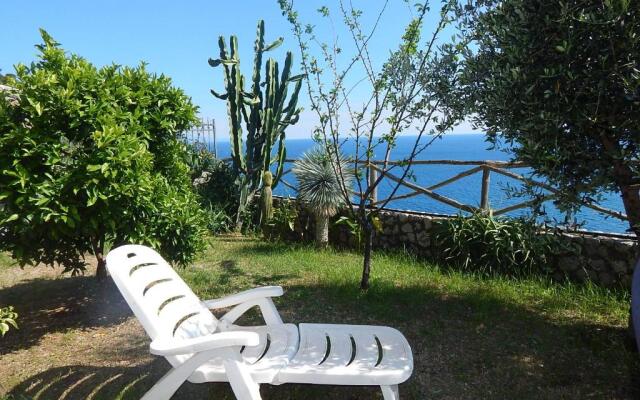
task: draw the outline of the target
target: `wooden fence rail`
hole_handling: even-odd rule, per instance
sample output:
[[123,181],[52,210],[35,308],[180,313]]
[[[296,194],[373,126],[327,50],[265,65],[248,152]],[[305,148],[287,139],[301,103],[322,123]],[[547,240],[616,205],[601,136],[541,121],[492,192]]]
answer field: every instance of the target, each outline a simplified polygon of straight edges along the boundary
[[[378,199],[378,190],[372,190],[368,203],[372,206],[379,206],[390,201],[400,200],[422,195],[462,211],[471,212],[486,212],[492,215],[502,215],[516,210],[533,206],[537,202],[551,200],[557,197],[559,190],[549,184],[531,179],[509,170],[515,168],[526,168],[525,163],[498,161],[437,160],[412,161],[413,166],[424,165],[457,165],[470,166],[472,167],[427,187],[420,186],[416,183],[401,178],[387,170],[383,169],[384,161],[372,161],[367,164],[363,162],[364,166],[369,169],[369,178],[368,185],[373,185],[380,175],[412,191],[389,198]],[[492,172],[524,183],[529,186],[537,187],[548,191],[539,198],[531,199],[499,209],[491,209],[490,202],[490,183]],[[483,174],[479,194],[479,207],[467,204],[435,192],[436,190],[453,183],[461,179],[479,173]],[[581,205],[603,214],[622,220],[628,220],[627,216],[622,212],[611,210],[589,201],[584,200]],[[398,161],[391,161],[386,164],[390,166],[396,165],[401,166],[406,163]],[[295,190],[294,186],[282,179],[282,184]],[[296,159],[286,159],[289,164]],[[289,173],[290,169],[284,171],[283,176]]]

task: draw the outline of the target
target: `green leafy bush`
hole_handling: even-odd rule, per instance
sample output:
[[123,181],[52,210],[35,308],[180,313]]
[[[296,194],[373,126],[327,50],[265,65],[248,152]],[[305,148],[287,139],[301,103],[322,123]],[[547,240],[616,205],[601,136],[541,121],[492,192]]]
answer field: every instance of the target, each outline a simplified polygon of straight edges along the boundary
[[18,315],[14,310],[15,309],[11,306],[4,308],[0,308],[0,335],[4,336],[9,330],[12,325],[15,329],[19,328],[16,322]]
[[147,243],[159,249],[170,261],[182,264],[189,263],[204,244],[205,220],[191,185],[181,133],[196,121],[196,108],[181,90],[173,87],[170,78],[148,73],[143,65],[133,68],[111,65],[99,69],[78,55],[68,55],[46,32],[42,31],[43,44],[39,45],[39,60],[28,66],[17,65],[15,86],[17,101],[9,101],[0,95],[0,200],[3,204],[0,214],[0,225],[4,234],[0,249],[9,251],[22,264],[60,264],[75,273],[84,269],[84,253],[92,253],[98,258],[98,276],[105,273],[104,253],[110,246],[128,242]]
[[215,208],[222,209],[230,216],[233,216],[237,208],[237,194],[236,175],[227,162],[212,158],[211,160],[205,161],[206,165],[204,165],[198,176],[193,181],[194,186],[202,198],[204,207],[211,206]]
[[281,199],[273,206],[273,217],[263,227],[263,231],[266,237],[270,239],[283,239],[281,240],[295,239],[296,222],[299,215],[298,203],[294,200],[288,198],[286,199]]
[[215,158],[213,154],[206,149],[196,144],[188,146],[188,163],[191,169],[191,176],[194,188],[199,195],[199,200],[206,215],[207,227],[213,234],[228,231],[232,228],[232,223],[235,219],[235,213],[238,207],[238,188],[236,182],[237,176],[227,162]]
[[435,226],[436,249],[440,260],[447,263],[453,263],[465,270],[512,275],[518,275],[539,272],[545,273],[550,272],[549,265],[550,258],[560,250],[562,245],[553,234],[542,234],[540,227],[532,219],[495,218],[482,213],[476,213],[469,216],[460,215],[440,221]]
[[208,230],[212,233],[215,234],[223,233],[232,230],[233,226],[233,221],[232,217],[228,214],[226,210],[210,205],[204,208],[206,221]]

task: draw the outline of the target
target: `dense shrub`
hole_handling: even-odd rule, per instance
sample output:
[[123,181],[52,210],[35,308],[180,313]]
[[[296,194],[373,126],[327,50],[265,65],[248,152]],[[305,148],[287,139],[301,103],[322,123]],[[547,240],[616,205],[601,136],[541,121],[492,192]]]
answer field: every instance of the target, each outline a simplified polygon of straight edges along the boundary
[[549,273],[550,257],[560,251],[562,245],[553,234],[542,234],[539,226],[531,219],[520,218],[516,219],[506,218],[495,218],[482,213],[476,213],[469,216],[460,215],[439,221],[435,228],[436,247],[438,252],[438,257],[441,261],[454,264],[466,270],[471,270],[486,273],[498,273],[510,275],[518,275],[536,272]]
[[199,195],[199,201],[205,213],[208,229],[213,233],[218,233],[230,230],[238,207],[238,188],[236,182],[237,176],[227,162],[215,158],[213,154],[198,144],[189,144],[188,149],[188,161],[191,171],[191,176],[194,188]]
[[200,165],[192,170],[193,182],[194,186],[203,199],[205,205],[223,209],[231,216],[237,210],[237,194],[236,175],[228,163],[224,161],[217,159],[207,152],[200,152],[201,156],[199,161]]
[[180,264],[188,263],[203,245],[204,217],[192,188],[181,133],[196,121],[196,108],[181,90],[173,87],[169,78],[150,74],[143,65],[133,68],[111,65],[99,69],[78,55],[68,55],[46,32],[42,32],[43,44],[39,45],[39,60],[28,66],[17,65],[15,85],[17,102],[0,97],[0,196],[3,206],[0,210],[0,223],[4,235],[0,248],[7,250],[22,264],[63,264],[67,270],[77,271],[84,268],[84,253],[91,252],[98,258],[98,274],[104,274],[104,253],[110,246],[128,242],[147,243],[157,248],[171,261]]
[[274,204],[273,211],[273,217],[263,227],[263,232],[266,238],[273,240],[294,240],[298,239],[296,232],[296,225],[299,215],[299,205],[296,200],[287,198],[282,198]]

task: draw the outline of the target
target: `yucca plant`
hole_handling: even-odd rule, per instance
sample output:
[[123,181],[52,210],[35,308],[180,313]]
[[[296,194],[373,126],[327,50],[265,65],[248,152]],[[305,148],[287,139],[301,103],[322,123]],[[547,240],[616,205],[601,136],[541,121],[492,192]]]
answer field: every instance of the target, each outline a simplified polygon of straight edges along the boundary
[[[298,199],[302,201],[314,216],[316,221],[315,238],[317,244],[325,247],[328,243],[328,235],[329,219],[337,213],[340,208],[346,205],[342,182],[345,188],[352,188],[354,176],[347,160],[341,156],[335,157],[331,156],[321,147],[317,147],[310,150],[294,163],[292,170],[298,182]],[[338,174],[342,175],[341,179]]]

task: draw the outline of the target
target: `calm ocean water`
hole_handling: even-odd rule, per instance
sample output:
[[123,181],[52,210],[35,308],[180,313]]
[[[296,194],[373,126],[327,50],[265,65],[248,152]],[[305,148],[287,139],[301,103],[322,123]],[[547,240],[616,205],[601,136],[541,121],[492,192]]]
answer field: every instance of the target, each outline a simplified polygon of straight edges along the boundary
[[[418,157],[422,160],[450,159],[455,160],[509,160],[509,155],[499,150],[490,150],[482,135],[470,134],[451,134],[435,142]],[[480,206],[481,173],[476,173],[435,191],[465,204]],[[580,212],[574,216],[578,223],[582,224],[582,229],[609,232],[624,233],[629,228],[627,223],[584,207]],[[519,182],[492,172],[490,184],[490,208],[497,209],[524,201],[509,195],[509,188],[520,188]],[[414,167],[416,183],[425,187],[439,182],[472,167],[473,166],[428,165]],[[446,214],[456,214],[459,210],[422,195],[394,201],[387,207],[391,208]],[[287,158],[296,158],[315,144],[309,139],[293,139],[287,141]],[[398,139],[398,146],[393,150],[392,159],[400,159],[409,154],[414,139],[410,137],[403,137]],[[624,211],[621,199],[618,193],[609,193],[599,204],[604,207],[615,210]],[[546,219],[563,221],[563,215],[553,206],[552,202],[545,202]],[[393,190],[393,182],[387,181],[379,185],[378,198],[382,199]],[[219,157],[229,157],[229,142],[219,142],[217,146]],[[294,196],[294,192],[282,184],[274,190],[274,194]],[[288,174],[283,180],[295,186],[295,180],[292,174]],[[516,216],[525,214],[529,211],[523,208],[507,215]],[[528,169],[513,169],[514,172],[525,174]],[[401,194],[411,192],[406,188],[402,188],[396,193]],[[382,159],[383,154],[376,154],[376,159]]]

